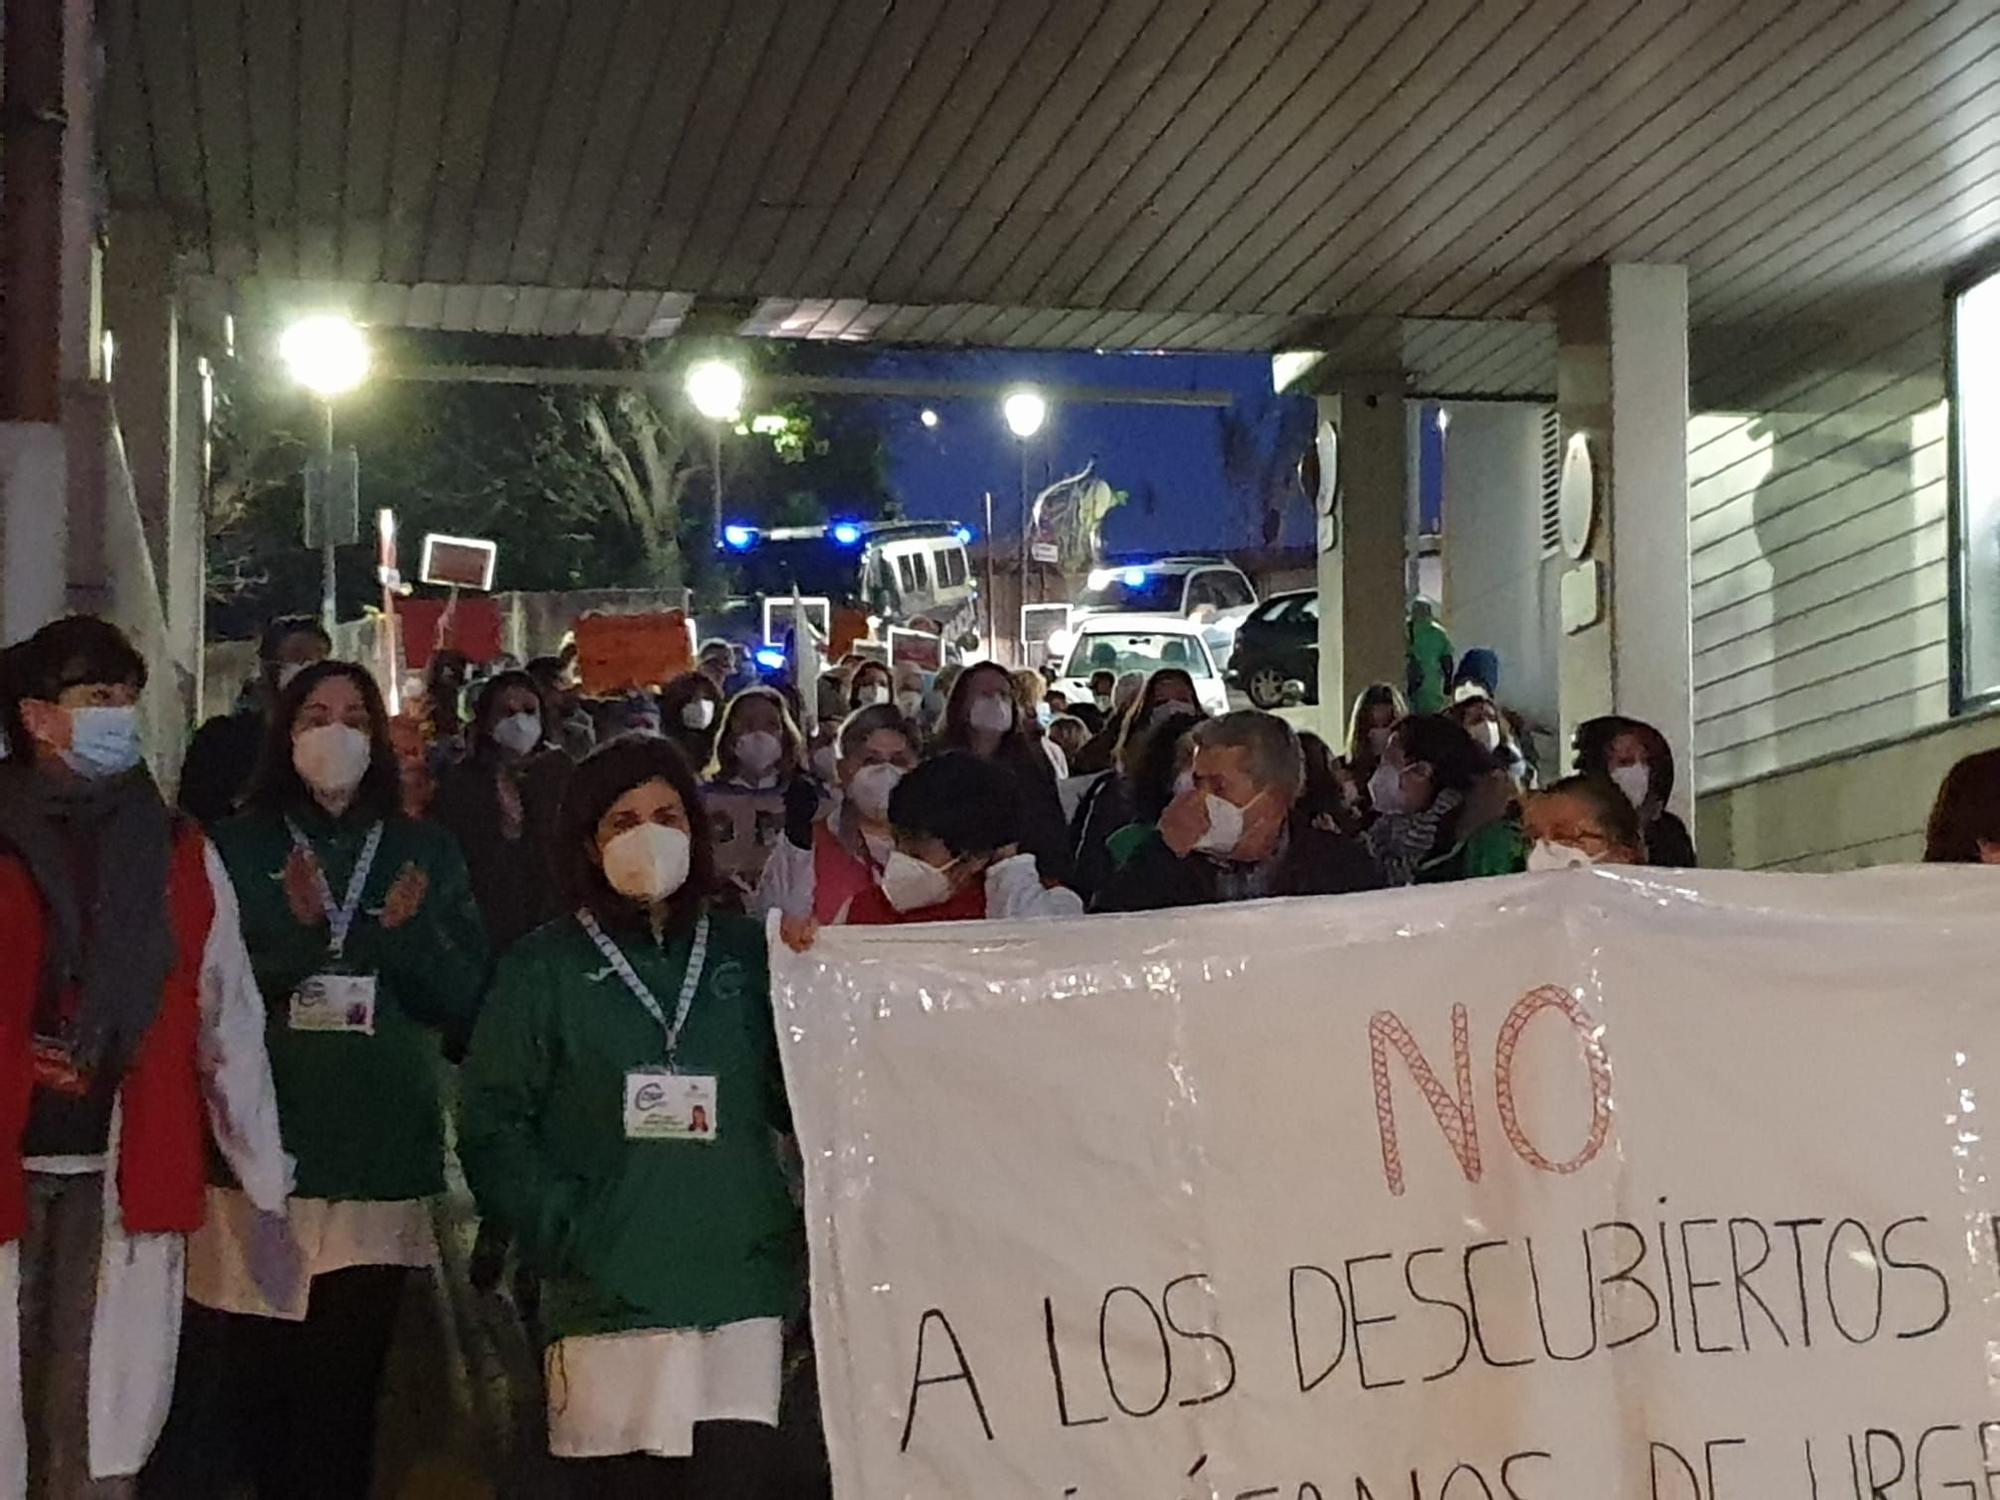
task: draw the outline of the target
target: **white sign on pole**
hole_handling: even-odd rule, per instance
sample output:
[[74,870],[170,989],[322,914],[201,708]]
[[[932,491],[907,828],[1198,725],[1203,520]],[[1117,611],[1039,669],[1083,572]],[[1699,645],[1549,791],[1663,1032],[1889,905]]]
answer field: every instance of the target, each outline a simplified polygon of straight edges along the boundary
[[1384,894],[1066,922],[826,930],[805,956],[773,946],[773,997],[806,1161],[820,1383],[842,1500],[1272,1500],[1985,1500],[2000,1493],[2000,1157],[1987,1122],[2000,1098],[2000,1010],[1990,981],[1995,879],[1978,871],[1907,870],[1843,877],[1570,873]]

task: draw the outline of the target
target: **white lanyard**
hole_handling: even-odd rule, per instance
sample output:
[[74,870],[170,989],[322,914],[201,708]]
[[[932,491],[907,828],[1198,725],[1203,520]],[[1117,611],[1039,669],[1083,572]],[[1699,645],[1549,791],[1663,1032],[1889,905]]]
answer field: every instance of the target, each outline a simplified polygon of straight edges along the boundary
[[305,857],[329,925],[329,954],[337,962],[343,955],[345,943],[360,909],[364,887],[377,854],[385,825],[380,820],[371,827],[352,871],[343,902],[337,906],[320,860],[305,836],[296,824],[287,816],[286,823],[297,851]]
[[576,918],[613,970],[664,1031],[667,1063],[671,1065],[703,971],[709,923],[704,911],[697,922],[673,1021],[669,1024],[655,996],[637,974],[620,948],[603,930],[589,908],[579,908]]

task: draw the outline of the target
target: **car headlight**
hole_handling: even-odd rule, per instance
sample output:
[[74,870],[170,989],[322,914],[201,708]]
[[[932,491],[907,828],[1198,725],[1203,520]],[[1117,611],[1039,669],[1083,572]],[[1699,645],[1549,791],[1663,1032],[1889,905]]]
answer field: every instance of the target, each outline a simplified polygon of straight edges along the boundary
[[1060,658],[1066,656],[1075,644],[1075,633],[1065,627],[1059,627],[1046,638],[1045,647],[1050,656]]

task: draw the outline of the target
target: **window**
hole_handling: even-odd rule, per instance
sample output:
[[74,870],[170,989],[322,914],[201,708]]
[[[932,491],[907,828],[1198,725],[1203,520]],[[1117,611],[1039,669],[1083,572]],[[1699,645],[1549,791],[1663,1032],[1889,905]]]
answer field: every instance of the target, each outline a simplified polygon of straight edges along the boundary
[[2000,271],[1990,271],[1955,294],[1952,310],[1952,386],[1949,403],[1955,446],[1953,616],[1956,700],[1962,705],[2000,702]]
[[1086,678],[1099,669],[1121,674],[1128,671],[1147,673],[1162,667],[1180,667],[1198,681],[1214,676],[1210,658],[1200,638],[1186,633],[1110,631],[1084,632],[1071,652],[1064,675],[1073,678]]
[[1203,575],[1209,580],[1215,605],[1218,610],[1241,608],[1256,603],[1254,594],[1243,576],[1233,571],[1219,570]]
[[926,591],[927,577],[920,555],[913,553],[906,553],[895,559],[901,591],[906,597]]
[[941,588],[952,588],[964,585],[968,577],[968,561],[963,547],[954,545],[943,548],[935,554],[935,566]]
[[1215,591],[1210,581],[1215,575],[1207,573],[1192,575],[1187,587],[1183,612],[1192,616],[1196,611],[1206,608],[1213,609],[1217,603]]

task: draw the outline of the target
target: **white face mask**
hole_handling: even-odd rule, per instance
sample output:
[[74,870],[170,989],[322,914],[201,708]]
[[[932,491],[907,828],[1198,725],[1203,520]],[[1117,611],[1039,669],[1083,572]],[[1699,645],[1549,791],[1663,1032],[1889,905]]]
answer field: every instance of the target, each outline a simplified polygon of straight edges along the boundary
[[359,785],[369,767],[373,749],[369,736],[357,727],[336,723],[309,728],[294,737],[292,751],[294,765],[300,776],[314,791],[334,795],[349,793]]
[[831,745],[826,745],[812,752],[811,765],[814,775],[823,783],[830,785],[835,781],[837,770],[837,756],[835,748]]
[[762,776],[776,767],[782,752],[782,744],[777,734],[767,730],[753,730],[740,735],[735,742],[734,753],[736,762],[740,769],[752,776]]
[[492,737],[502,748],[516,755],[525,755],[541,742],[542,735],[540,715],[531,711],[524,711],[509,716],[493,726]]
[[1409,810],[1404,793],[1402,772],[1384,761],[1372,775],[1368,786],[1369,800],[1376,812],[1384,814],[1399,814]]
[[1538,842],[1529,850],[1526,860],[1527,872],[1536,873],[1586,868],[1600,864],[1602,860],[1570,846],[1543,840]]
[[1483,721],[1472,727],[1471,734],[1475,742],[1490,752],[1497,751],[1502,743],[1501,729],[1498,723],[1493,721]]
[[874,707],[888,703],[892,696],[889,688],[879,683],[871,683],[858,690],[855,701],[858,708]]
[[921,712],[923,705],[923,697],[920,691],[907,690],[896,694],[896,703],[899,710],[906,718],[915,719]]
[[887,859],[881,878],[881,886],[886,898],[898,912],[910,912],[938,904],[948,899],[952,893],[951,881],[946,871],[899,850],[893,850]]
[[606,880],[616,892],[635,900],[651,902],[662,900],[676,892],[686,882],[690,858],[690,836],[682,829],[649,822],[618,834],[602,847],[602,863]]
[[873,821],[886,819],[890,796],[905,774],[902,768],[889,763],[873,763],[857,770],[848,785],[847,795],[859,814]]
[[1197,851],[1222,856],[1231,853],[1240,842],[1244,833],[1245,810],[1211,792],[1204,796],[1210,825],[1192,847]]
[[1635,808],[1642,806],[1651,793],[1651,775],[1649,766],[1642,762],[1613,768],[1610,772],[1610,778],[1620,789]]
[[1055,715],[1052,706],[1045,702],[1037,704],[1036,714],[1038,723],[1045,728],[1052,723]]
[[973,699],[968,710],[968,723],[972,728],[988,733],[1003,734],[1014,728],[1015,706],[1011,699],[995,694],[986,694]]
[[685,703],[680,712],[681,722],[685,728],[699,732],[707,730],[715,720],[715,702],[706,696],[699,696]]
[[92,780],[126,774],[138,765],[142,756],[137,709],[132,706],[99,706],[67,709],[71,730],[69,747],[61,753],[64,761],[75,773]]
[[1094,695],[1094,702],[1099,711],[1108,712],[1113,708],[1113,696],[1108,693],[1099,693]]

